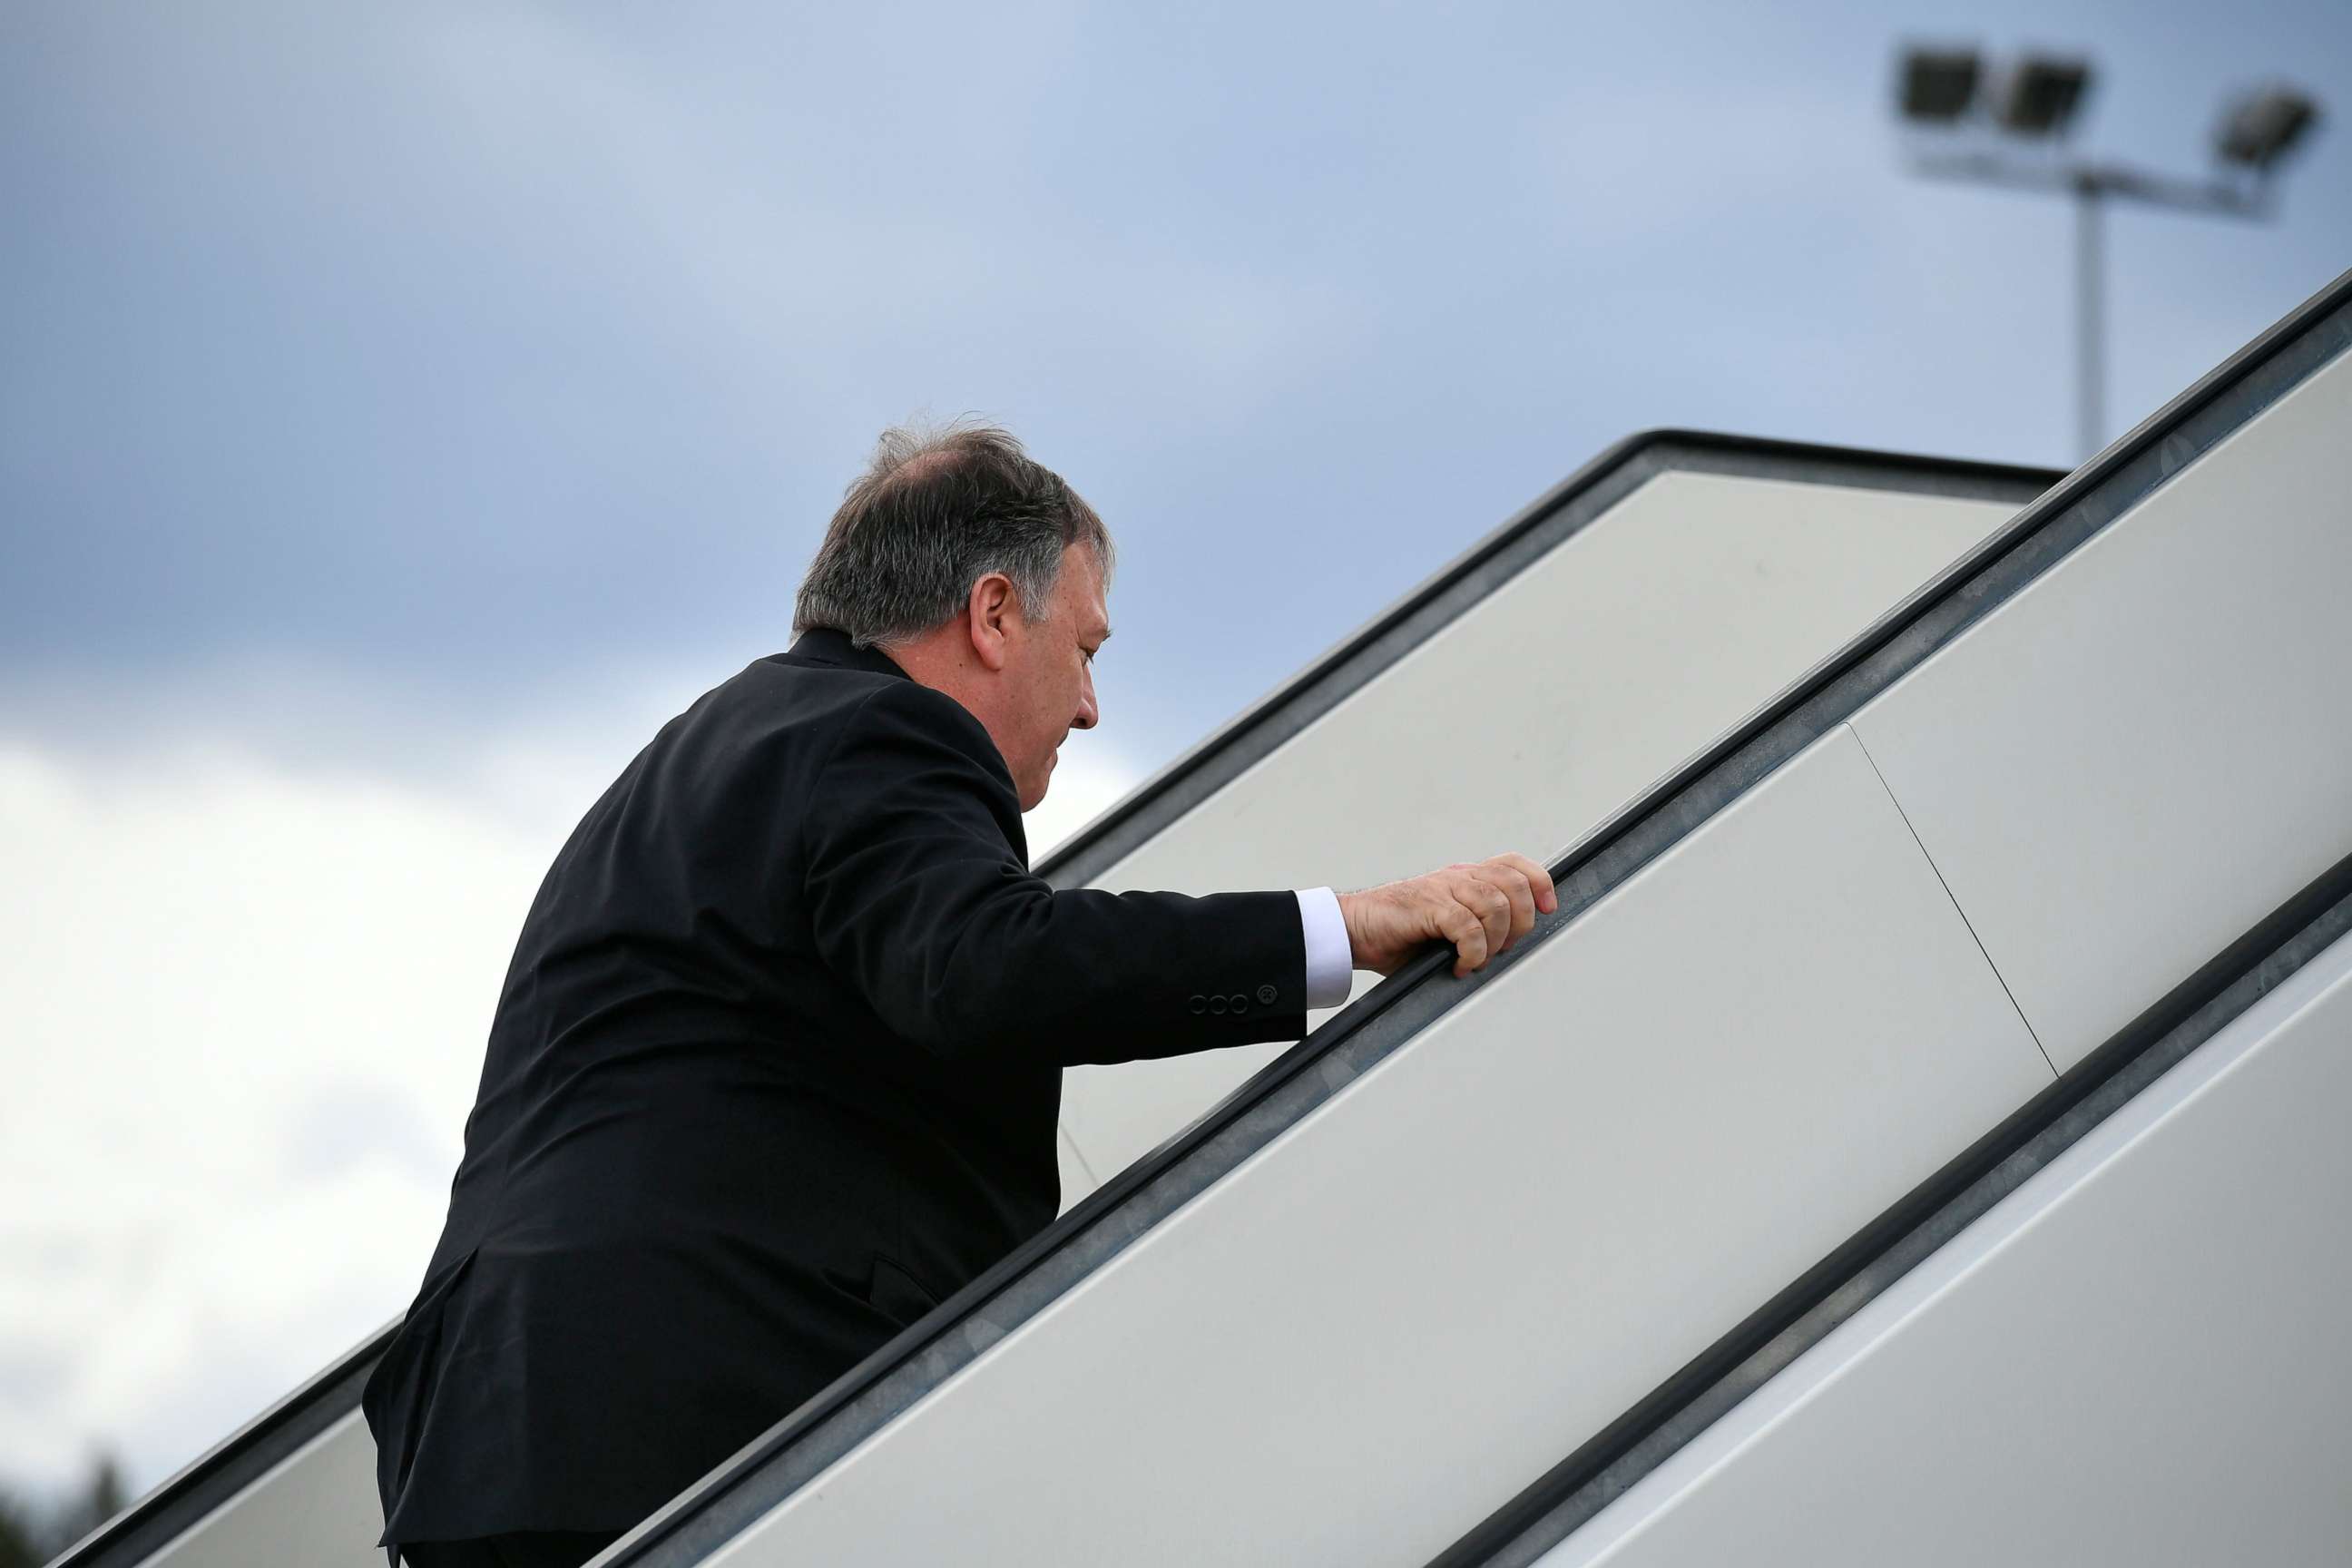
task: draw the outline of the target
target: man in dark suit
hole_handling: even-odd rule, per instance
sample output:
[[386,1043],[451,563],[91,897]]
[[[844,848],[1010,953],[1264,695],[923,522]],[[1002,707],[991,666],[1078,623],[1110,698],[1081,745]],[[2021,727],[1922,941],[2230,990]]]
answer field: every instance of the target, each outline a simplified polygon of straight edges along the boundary
[[1455,944],[1457,973],[1480,966],[1555,904],[1542,868],[1515,856],[1345,896],[1320,889],[1209,896],[1055,890],[1029,873],[1022,815],[1044,797],[1061,742],[1098,720],[1089,666],[1106,637],[1110,539],[1090,507],[999,430],[963,428],[922,437],[892,432],[836,515],[800,593],[793,648],[755,662],[666,725],[585,816],[550,868],[524,925],[497,1011],[445,1229],[416,1299],[364,1392],[394,1563],[579,1563],[1054,1219],[1060,1203],[1055,1145],[1061,1068],[1297,1037],[1308,1008],[1345,999],[1350,966],[1388,972],[1433,938]]

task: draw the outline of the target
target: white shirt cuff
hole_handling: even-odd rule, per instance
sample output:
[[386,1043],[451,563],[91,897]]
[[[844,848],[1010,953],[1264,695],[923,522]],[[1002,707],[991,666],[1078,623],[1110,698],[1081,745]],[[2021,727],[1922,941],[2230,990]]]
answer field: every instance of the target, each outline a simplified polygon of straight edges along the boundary
[[1306,958],[1306,1004],[1309,1009],[1335,1007],[1346,1003],[1353,984],[1352,949],[1336,893],[1328,887],[1294,890],[1300,910]]

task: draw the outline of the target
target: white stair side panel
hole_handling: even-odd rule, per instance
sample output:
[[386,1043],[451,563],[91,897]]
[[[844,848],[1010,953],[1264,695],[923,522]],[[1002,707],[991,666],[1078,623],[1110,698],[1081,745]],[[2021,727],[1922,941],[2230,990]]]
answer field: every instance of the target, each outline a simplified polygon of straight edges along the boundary
[[2335,944],[1547,1554],[1544,1568],[1698,1568],[1730,1563],[1972,1568],[1987,1563],[2106,1565],[2343,1563],[2352,1535],[2352,1355],[2343,1331],[2352,1297],[2352,1233],[2341,1211],[2352,1181],[2352,1146],[2341,1126],[2352,1096],[2352,938]]
[[2352,354],[2319,371],[1864,710],[1853,723],[2053,1060],[2063,1070],[2352,849]]
[[301,1564],[310,1568],[383,1568],[384,1552],[374,1543],[383,1522],[373,1474],[377,1453],[362,1414],[354,1408],[146,1561],[150,1568],[253,1568],[259,1564]]
[[[1757,708],[2004,522],[2013,509],[1997,502],[1690,472],[1670,472],[1653,479],[1097,880],[1098,888],[1209,893],[1234,889],[1368,885],[1508,850],[1552,856]],[[1093,1171],[1107,1179],[1200,1115],[1286,1047],[1270,1045],[1066,1072],[1063,1120]],[[1087,1194],[1065,1184],[1066,1208]]]
[[1849,731],[1841,729],[1432,1026],[748,1530],[714,1560],[739,1568],[792,1563],[1329,1562],[1420,1564],[2052,1079],[2049,1069]]

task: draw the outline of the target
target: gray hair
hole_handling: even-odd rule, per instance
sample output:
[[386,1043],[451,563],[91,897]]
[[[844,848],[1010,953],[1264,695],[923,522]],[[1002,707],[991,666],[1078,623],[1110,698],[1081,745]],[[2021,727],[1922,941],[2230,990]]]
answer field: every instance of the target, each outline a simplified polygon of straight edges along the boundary
[[799,589],[793,631],[822,627],[846,632],[856,646],[888,645],[920,636],[962,611],[973,583],[989,573],[1003,573],[1013,584],[1024,619],[1045,618],[1066,547],[1082,542],[1093,548],[1107,582],[1113,564],[1113,543],[1098,515],[1059,476],[1029,458],[1011,434],[993,426],[959,422],[933,429],[890,428],[883,433],[866,471],[849,486]]

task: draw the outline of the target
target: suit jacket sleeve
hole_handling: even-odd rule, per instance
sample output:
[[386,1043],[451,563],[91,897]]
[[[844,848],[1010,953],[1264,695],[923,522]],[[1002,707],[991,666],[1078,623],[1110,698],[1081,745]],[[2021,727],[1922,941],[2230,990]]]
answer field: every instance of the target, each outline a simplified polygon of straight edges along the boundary
[[805,880],[815,947],[895,1033],[950,1058],[1065,1065],[1137,1059],[1300,1036],[1305,1025],[1305,950],[1297,900],[1289,890],[1213,895],[1056,891],[1027,869],[1016,790],[987,731],[954,700],[911,681],[894,680],[867,699],[847,721],[818,778],[803,826]]

